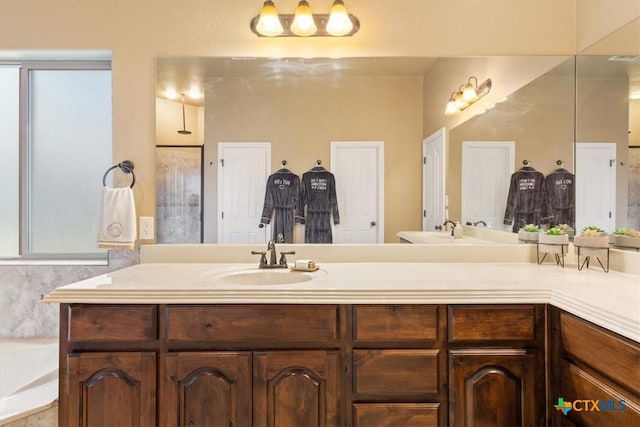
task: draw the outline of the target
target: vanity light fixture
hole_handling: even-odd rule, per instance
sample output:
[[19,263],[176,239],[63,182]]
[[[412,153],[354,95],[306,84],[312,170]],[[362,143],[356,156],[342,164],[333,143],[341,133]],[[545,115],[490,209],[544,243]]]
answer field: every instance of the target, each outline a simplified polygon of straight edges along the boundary
[[313,14],[308,0],[300,0],[294,14],[279,14],[272,0],[265,0],[258,16],[251,19],[250,28],[258,37],[276,37],[280,36],[289,37],[330,36],[336,37],[351,36],[359,30],[360,23],[357,17],[348,13],[343,0],[334,0],[329,14]]
[[[487,79],[479,85],[476,76],[471,76],[468,80],[466,84],[461,85],[458,90],[452,93],[445,109],[445,114],[449,115],[457,113],[467,108],[487,94],[491,90],[492,83],[491,79]],[[471,83],[473,79],[476,83]]]

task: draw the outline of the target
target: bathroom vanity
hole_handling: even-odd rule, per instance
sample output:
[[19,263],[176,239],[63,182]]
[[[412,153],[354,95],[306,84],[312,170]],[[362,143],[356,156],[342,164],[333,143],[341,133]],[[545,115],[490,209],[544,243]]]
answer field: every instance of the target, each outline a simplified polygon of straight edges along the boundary
[[[68,426],[100,424],[105,420],[120,425],[201,426],[378,426],[473,425],[632,425],[640,420],[640,288],[637,275],[522,263],[322,263],[319,272],[303,273],[282,270],[266,273],[254,264],[192,264],[146,263],[56,289],[44,300],[60,303],[60,424]],[[612,407],[606,412],[569,411],[567,418],[554,408],[558,401],[599,400]]]

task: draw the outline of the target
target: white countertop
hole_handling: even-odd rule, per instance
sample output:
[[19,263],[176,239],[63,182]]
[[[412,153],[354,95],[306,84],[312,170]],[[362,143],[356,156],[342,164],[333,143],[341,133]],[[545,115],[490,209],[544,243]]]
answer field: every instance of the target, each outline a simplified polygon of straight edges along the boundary
[[[355,263],[322,263],[318,271],[311,273],[291,272],[287,270],[259,270],[255,264],[176,263],[145,263],[57,288],[43,299],[50,303],[192,304],[237,303],[322,304],[326,303],[463,304],[549,303],[636,341],[640,343],[640,280],[638,276],[614,271],[605,273],[597,264],[578,272],[575,266],[562,268],[554,264],[510,263],[388,263]],[[313,280],[290,284],[228,283],[227,277],[244,272],[251,274],[269,271],[279,274],[311,276]]]

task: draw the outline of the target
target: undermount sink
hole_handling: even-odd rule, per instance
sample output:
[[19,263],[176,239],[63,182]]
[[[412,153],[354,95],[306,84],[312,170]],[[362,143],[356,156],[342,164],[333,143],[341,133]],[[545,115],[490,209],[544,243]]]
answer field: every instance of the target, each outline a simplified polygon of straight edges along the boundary
[[312,280],[313,276],[308,273],[292,272],[286,268],[281,270],[256,270],[232,272],[223,275],[215,279],[216,283],[236,285],[267,285],[290,284],[307,282]]

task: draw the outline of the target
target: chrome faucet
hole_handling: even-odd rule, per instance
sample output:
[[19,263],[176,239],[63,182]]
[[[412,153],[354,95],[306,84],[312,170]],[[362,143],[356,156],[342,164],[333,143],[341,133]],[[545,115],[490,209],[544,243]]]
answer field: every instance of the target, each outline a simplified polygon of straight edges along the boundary
[[454,234],[454,228],[456,227],[456,223],[450,220],[446,220],[443,225],[446,229],[447,224],[451,224],[451,235],[453,238]]
[[270,240],[267,245],[267,251],[270,252],[269,262],[267,262],[266,252],[260,251],[252,251],[251,253],[255,255],[261,255],[260,260],[259,267],[260,269],[267,268],[288,268],[286,257],[288,255],[295,254],[295,251],[285,252],[280,252],[280,258],[277,262],[276,250],[276,246],[274,240]]

